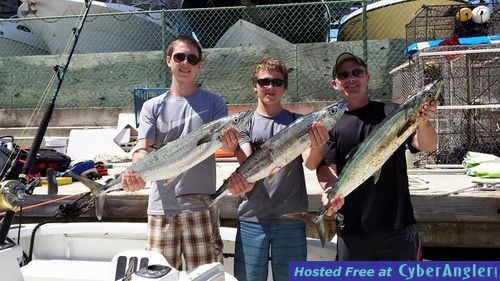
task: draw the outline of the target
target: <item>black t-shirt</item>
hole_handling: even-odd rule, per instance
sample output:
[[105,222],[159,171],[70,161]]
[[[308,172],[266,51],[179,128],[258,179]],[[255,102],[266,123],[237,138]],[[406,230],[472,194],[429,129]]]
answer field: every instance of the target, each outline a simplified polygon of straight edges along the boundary
[[[374,184],[373,177],[370,178],[346,197],[345,203],[339,212],[344,216],[344,227],[337,232],[342,236],[352,236],[393,229],[400,229],[415,223],[412,205],[410,199],[405,152],[406,145],[411,143],[412,135],[385,163],[382,167],[378,182]],[[385,106],[382,102],[370,101],[365,107],[350,111],[346,111],[336,124],[329,132],[330,137],[328,142],[325,146],[324,161],[328,164],[335,164],[340,177],[343,168],[346,164],[350,151],[364,140],[373,129],[385,118],[387,109],[392,105]],[[418,151],[409,144],[410,151],[414,152]]]

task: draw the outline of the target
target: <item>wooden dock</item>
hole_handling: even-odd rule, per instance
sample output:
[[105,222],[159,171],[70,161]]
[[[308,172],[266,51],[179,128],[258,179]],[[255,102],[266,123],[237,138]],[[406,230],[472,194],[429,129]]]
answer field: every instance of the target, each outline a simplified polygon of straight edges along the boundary
[[[458,173],[426,173],[421,171],[417,174],[410,173],[410,178],[417,177],[420,181],[429,182],[416,188],[425,190],[413,192],[420,194],[412,196],[412,201],[423,246],[442,247],[500,248],[500,241],[497,236],[500,231],[500,191],[480,191],[474,189],[473,177]],[[47,187],[41,187],[35,190],[36,194],[27,198],[23,212],[23,222],[34,222],[51,217],[57,213],[60,204],[66,204],[72,202],[77,195],[88,190],[80,183],[60,186],[58,195],[47,196]],[[115,192],[108,194],[103,215],[103,221],[146,221],[146,213],[148,198],[148,188],[135,193]],[[222,226],[235,226],[237,222],[236,216],[237,204],[237,198],[229,195],[220,201]],[[313,214],[320,205],[321,190],[316,180],[314,172],[306,170],[306,179],[309,198],[309,211]],[[237,168],[237,162],[217,162],[218,185]],[[93,210],[74,219],[72,221],[97,221]],[[308,224],[308,237],[318,237],[314,225]],[[110,174],[121,171],[130,164],[117,164],[115,169],[110,170]],[[35,208],[29,208],[39,203],[60,199]],[[329,236],[333,235],[333,223],[330,219],[328,229],[332,231]],[[444,197],[442,193],[453,193]],[[462,190],[454,194],[458,190]]]

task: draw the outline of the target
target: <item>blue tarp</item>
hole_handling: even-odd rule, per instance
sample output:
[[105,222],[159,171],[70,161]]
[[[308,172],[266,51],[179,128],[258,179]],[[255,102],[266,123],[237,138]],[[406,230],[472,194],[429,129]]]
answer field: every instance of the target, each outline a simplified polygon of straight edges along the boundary
[[[462,45],[472,45],[483,44],[500,43],[500,34],[496,34],[498,35],[484,36],[470,37],[458,38],[459,44]],[[414,43],[409,46],[406,51],[406,56],[410,56],[426,48],[431,47],[438,47],[441,42],[446,39],[437,39],[435,40],[431,40],[423,42]]]

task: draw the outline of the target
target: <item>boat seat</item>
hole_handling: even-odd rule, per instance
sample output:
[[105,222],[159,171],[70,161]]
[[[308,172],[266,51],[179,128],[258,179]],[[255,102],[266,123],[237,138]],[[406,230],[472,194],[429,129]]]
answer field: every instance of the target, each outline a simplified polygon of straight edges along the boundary
[[127,250],[119,253],[114,256],[111,262],[111,270],[108,274],[107,280],[113,280],[111,281],[121,280],[125,275],[130,266],[132,266],[132,272],[136,272],[140,269],[152,265],[163,265],[170,266],[168,262],[165,257],[161,254],[157,252],[144,250]]

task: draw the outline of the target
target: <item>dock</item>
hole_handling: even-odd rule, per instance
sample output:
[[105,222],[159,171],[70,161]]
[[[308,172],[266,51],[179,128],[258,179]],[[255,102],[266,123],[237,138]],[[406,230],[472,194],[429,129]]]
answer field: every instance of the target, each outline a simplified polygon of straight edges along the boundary
[[[424,187],[420,186],[414,191],[412,186],[412,200],[422,245],[429,247],[447,247],[500,248],[500,241],[497,236],[500,231],[500,191],[496,190],[484,191],[475,189],[474,177],[468,176],[463,173],[428,173],[421,171],[414,173],[410,172],[410,179],[417,176],[420,181],[426,182]],[[67,185],[59,186],[58,195],[47,195],[47,187],[39,187],[35,189],[35,194],[26,198],[23,213],[23,222],[39,222],[55,215],[58,211],[59,205],[73,202],[79,194],[89,191],[83,184],[77,182]],[[133,193],[123,191],[113,192],[107,195],[102,221],[118,221],[145,222],[149,188]],[[236,227],[237,221],[236,215],[238,199],[232,195],[228,195],[220,201],[221,226]],[[306,182],[309,199],[309,211],[312,215],[320,206],[322,190],[316,179],[315,172],[305,169]],[[236,161],[217,161],[217,187],[235,170],[238,165]],[[86,213],[70,221],[98,221],[92,208]],[[110,175],[119,173],[131,163],[114,163],[114,168],[109,170]],[[334,237],[334,223],[330,218],[327,222],[327,237]],[[307,236],[318,238],[314,225],[307,223]]]

